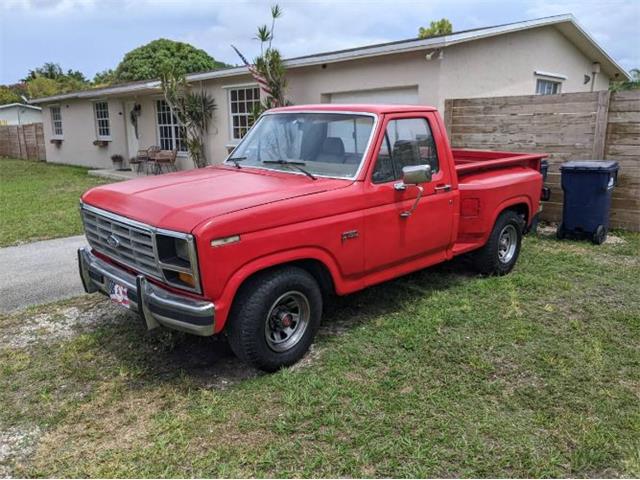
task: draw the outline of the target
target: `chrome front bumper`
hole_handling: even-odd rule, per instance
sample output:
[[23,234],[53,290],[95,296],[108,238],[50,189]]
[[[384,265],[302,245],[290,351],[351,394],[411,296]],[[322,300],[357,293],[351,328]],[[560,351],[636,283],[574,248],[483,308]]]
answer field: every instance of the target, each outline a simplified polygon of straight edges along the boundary
[[149,329],[161,326],[201,336],[208,336],[214,334],[215,308],[212,302],[197,300],[190,297],[176,294],[149,282],[143,275],[135,275],[102,260],[93,254],[90,247],[81,247],[78,251],[79,272],[85,291],[91,293],[98,291],[108,296],[110,295],[108,281],[114,282],[126,287],[130,308],[141,315]]

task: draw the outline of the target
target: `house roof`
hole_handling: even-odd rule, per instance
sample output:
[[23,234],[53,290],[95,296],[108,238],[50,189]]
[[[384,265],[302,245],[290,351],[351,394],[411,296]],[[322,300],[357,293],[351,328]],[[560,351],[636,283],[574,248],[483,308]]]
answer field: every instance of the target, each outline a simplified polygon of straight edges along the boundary
[[420,112],[429,111],[435,111],[436,107],[426,106],[408,105],[386,104],[306,104],[308,105],[280,107],[269,110],[269,113],[304,112],[328,111],[332,112],[339,111],[346,112],[369,113],[379,114],[390,113],[404,113],[420,111]]
[[42,110],[41,107],[19,103],[12,103],[8,104],[0,105],[0,109],[4,109],[16,107],[20,107],[40,111]]
[[[494,26],[472,29],[421,39],[415,38],[341,50],[290,58],[284,61],[286,68],[296,68],[414,51],[438,49],[462,43],[545,26],[554,26],[577,46],[579,50],[594,61],[600,63],[602,71],[612,78],[617,76],[630,80],[629,74],[610,57],[578,23],[572,14],[559,15]],[[160,85],[159,80],[148,80],[68,93],[49,97],[35,99],[30,103],[39,104],[77,98],[93,98],[103,96],[135,93],[158,89]],[[243,75],[249,74],[247,67],[239,66],[186,75],[188,81],[199,81]]]

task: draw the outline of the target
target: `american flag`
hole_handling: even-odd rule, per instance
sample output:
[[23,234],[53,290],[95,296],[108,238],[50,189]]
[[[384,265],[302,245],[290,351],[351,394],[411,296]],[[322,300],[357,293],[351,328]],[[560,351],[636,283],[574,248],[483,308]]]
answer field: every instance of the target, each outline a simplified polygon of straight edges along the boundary
[[260,86],[260,87],[268,96],[273,96],[273,93],[269,86],[268,81],[255,67],[255,65],[250,64],[247,60],[235,46],[231,45],[231,46],[241,59],[249,71],[252,76]]

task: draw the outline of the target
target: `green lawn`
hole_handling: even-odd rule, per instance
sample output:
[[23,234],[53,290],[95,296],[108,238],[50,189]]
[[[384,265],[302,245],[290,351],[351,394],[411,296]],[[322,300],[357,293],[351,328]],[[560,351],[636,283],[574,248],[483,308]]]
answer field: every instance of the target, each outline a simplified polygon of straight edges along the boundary
[[87,169],[79,167],[58,165],[32,161],[0,158],[0,247],[25,242],[80,234],[82,229],[78,211],[79,196],[86,190],[105,181],[87,175]]
[[[267,376],[245,370],[217,341],[178,335],[146,333],[138,321],[93,296],[0,318],[0,432],[24,432],[16,453],[4,462],[6,471],[16,476],[111,477],[383,476],[388,477],[608,477],[640,475],[640,234],[618,233],[620,242],[600,246],[545,237],[526,237],[519,265],[511,275],[499,278],[478,278],[456,263],[426,270],[342,299],[329,309],[316,347],[301,365]],[[83,318],[69,336],[59,335],[78,313]],[[44,318],[56,334],[36,333]]]

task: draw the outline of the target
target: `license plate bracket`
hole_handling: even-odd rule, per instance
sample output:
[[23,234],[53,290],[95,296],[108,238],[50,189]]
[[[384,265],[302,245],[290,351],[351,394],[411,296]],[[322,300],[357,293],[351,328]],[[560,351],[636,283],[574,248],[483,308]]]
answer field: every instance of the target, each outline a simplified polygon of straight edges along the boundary
[[109,293],[109,297],[113,303],[117,304],[124,307],[128,309],[131,308],[130,301],[128,295],[128,290],[126,286],[111,280],[107,280],[107,288]]

